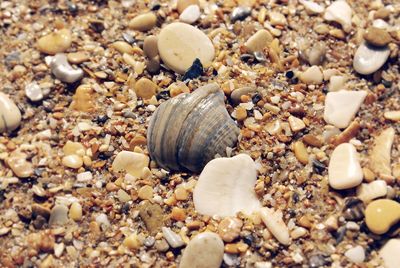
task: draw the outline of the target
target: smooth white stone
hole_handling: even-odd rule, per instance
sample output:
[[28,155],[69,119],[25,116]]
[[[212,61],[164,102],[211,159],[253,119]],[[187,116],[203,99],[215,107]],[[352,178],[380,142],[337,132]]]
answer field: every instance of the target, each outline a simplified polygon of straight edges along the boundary
[[279,242],[285,245],[289,245],[291,241],[288,228],[284,222],[282,218],[282,213],[280,210],[274,211],[273,209],[267,208],[264,208],[260,209],[260,215],[262,220],[268,229],[274,236]]
[[353,61],[353,67],[355,71],[361,74],[366,75],[373,73],[381,68],[387,60],[390,54],[390,50],[388,46],[382,47],[373,47],[369,45],[364,41],[358,48],[355,53]]
[[344,86],[347,79],[345,76],[338,75],[334,75],[330,77],[330,81],[329,85],[328,90],[332,92],[334,91],[338,91],[345,88],[344,87]]
[[120,151],[122,152],[118,153],[112,164],[113,171],[117,172],[121,171],[125,171],[129,174],[137,178],[141,176],[143,171],[143,168],[148,167],[149,163],[149,157],[146,155],[139,153],[128,151]]
[[20,125],[21,121],[21,115],[20,111],[14,102],[5,94],[1,92],[0,93],[0,133],[2,132],[6,132],[15,130]]
[[365,257],[365,252],[362,246],[358,245],[350,249],[345,252],[345,256],[351,261],[354,263],[361,263],[364,261]]
[[211,161],[205,166],[199,177],[193,193],[193,198],[195,209],[201,214],[212,216],[216,215],[221,216],[234,216],[237,212],[241,211],[247,214],[250,214],[260,208],[260,203],[254,191],[254,186],[257,179],[257,172],[255,163],[250,156],[244,154],[240,154],[231,158],[218,158]]
[[357,197],[363,201],[363,202],[367,203],[372,200],[379,197],[385,196],[387,193],[387,183],[383,180],[378,180],[368,183],[364,183],[357,187]]
[[43,99],[43,94],[42,90],[38,84],[35,82],[34,82],[27,84],[25,87],[25,95],[32,101],[39,101]]
[[385,30],[389,28],[389,24],[385,21],[381,19],[376,19],[375,21],[374,19],[372,26],[380,29],[385,29]]
[[307,13],[310,14],[319,14],[324,12],[325,8],[322,6],[312,1],[302,0],[298,1],[304,6]]
[[325,10],[324,19],[328,21],[334,21],[339,23],[342,27],[345,32],[349,32],[351,30],[352,10],[350,6],[348,5],[346,1],[342,0],[338,0],[334,2]]
[[68,207],[64,205],[56,205],[52,208],[49,220],[49,225],[62,225],[68,222]]
[[348,143],[343,143],[336,147],[331,156],[328,169],[328,173],[329,183],[332,188],[339,190],[352,188],[359,185],[362,181],[363,177],[363,173],[359,161],[359,157],[357,152],[355,148],[352,144]]
[[303,83],[310,84],[321,84],[323,81],[323,74],[317,65],[313,65],[300,75],[300,79]]
[[200,9],[201,8],[197,5],[191,5],[184,9],[184,10],[180,15],[179,17],[180,21],[190,24],[192,24],[198,20],[201,14]]
[[324,120],[328,123],[333,125],[339,128],[346,128],[357,113],[367,94],[367,91],[351,91],[341,90],[336,92],[329,92],[326,97],[325,101]]
[[382,259],[383,259],[384,267],[387,268],[398,268],[400,263],[400,239],[391,239],[380,249],[379,254]]
[[183,246],[185,244],[181,237],[170,229],[171,228],[163,227],[162,228],[162,232],[164,237],[168,243],[171,247],[176,248]]
[[224,244],[221,238],[217,234],[210,232],[205,232],[197,235],[189,242],[183,253],[179,268],[197,268],[204,267],[211,268],[219,268],[222,262],[224,253]]

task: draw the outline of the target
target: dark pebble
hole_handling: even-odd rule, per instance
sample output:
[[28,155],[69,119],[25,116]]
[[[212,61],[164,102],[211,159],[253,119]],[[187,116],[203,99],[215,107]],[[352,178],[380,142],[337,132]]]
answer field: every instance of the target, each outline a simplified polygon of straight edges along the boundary
[[326,169],[326,165],[321,162],[315,159],[313,159],[312,164],[313,164],[313,168],[314,172],[318,174],[322,174]]
[[259,94],[257,93],[253,95],[252,97],[252,101],[255,105],[256,104],[261,100],[262,100],[262,96]]
[[182,81],[191,80],[197,78],[203,74],[203,67],[201,61],[197,58],[196,58],[193,63],[191,67],[187,70],[182,79]]
[[232,23],[236,21],[243,20],[251,14],[251,8],[249,7],[236,7],[232,12],[231,17],[231,21]]
[[360,199],[354,197],[350,197],[345,199],[345,204],[343,210],[343,217],[347,220],[354,221],[360,220],[364,218],[364,211],[365,207],[363,203]]
[[285,74],[286,78],[291,79],[294,77],[294,72],[292,71],[287,71]]

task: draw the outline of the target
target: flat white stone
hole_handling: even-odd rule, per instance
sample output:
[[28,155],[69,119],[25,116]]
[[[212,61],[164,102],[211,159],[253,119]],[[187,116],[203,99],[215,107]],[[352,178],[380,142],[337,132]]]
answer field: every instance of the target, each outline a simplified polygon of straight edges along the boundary
[[184,74],[192,65],[195,59],[198,58],[204,66],[209,66],[214,58],[215,52],[213,44],[206,34],[197,28],[188,24],[179,22],[175,22],[163,27],[158,36],[158,48],[161,59],[167,66],[177,73]]
[[326,11],[325,9],[324,19],[328,21],[334,21],[339,23],[342,27],[345,32],[349,32],[351,29],[352,10],[350,6],[348,5],[346,1],[342,0],[337,0],[327,7]]
[[290,239],[289,231],[288,228],[284,222],[282,218],[282,213],[280,210],[274,211],[273,209],[267,208],[263,208],[261,209],[260,210],[260,215],[262,220],[269,230],[279,242],[285,245],[289,245],[291,240]]
[[380,249],[379,254],[382,259],[383,259],[384,267],[387,268],[398,268],[400,263],[400,239],[391,239]]
[[222,262],[224,253],[224,244],[221,238],[217,234],[210,232],[205,232],[197,235],[189,242],[183,253],[179,268],[219,268]]
[[349,249],[345,252],[345,256],[351,261],[354,263],[361,263],[364,261],[365,257],[365,252],[362,246],[358,245],[354,247]]
[[365,203],[367,203],[376,198],[384,196],[387,194],[387,185],[386,181],[382,180],[378,180],[368,183],[363,183],[359,186],[357,188],[357,197],[363,201]]
[[326,97],[325,101],[324,120],[328,123],[333,125],[339,128],[346,128],[354,117],[359,109],[365,98],[368,92],[364,91],[351,91],[341,90],[336,92],[329,92]]
[[192,24],[198,20],[201,14],[200,11],[200,7],[197,5],[191,5],[184,9],[184,10],[180,15],[179,17],[180,21],[190,24]]
[[149,163],[149,157],[146,155],[139,153],[127,151],[120,151],[122,152],[118,153],[112,164],[113,171],[117,172],[121,171],[125,171],[129,174],[135,177],[139,177],[142,175],[143,169],[143,168],[148,167]]
[[254,186],[257,179],[257,172],[255,163],[250,156],[244,154],[240,154],[231,158],[218,158],[211,161],[205,166],[199,177],[193,193],[193,198],[195,209],[201,214],[212,216],[234,216],[237,212],[241,211],[247,214],[250,214],[260,208],[260,203],[254,191]]
[[331,155],[329,164],[328,169],[328,177],[330,186],[335,189],[339,190],[352,188],[359,185],[362,181],[363,177],[363,173],[359,161],[359,157],[357,152],[355,148],[352,144],[348,143],[343,143],[336,147]]
[[369,45],[364,41],[358,48],[355,53],[353,61],[353,67],[355,71],[361,74],[366,75],[371,74],[380,69],[387,60],[390,54],[390,50],[388,46],[382,47],[373,47]]
[[310,84],[321,84],[323,81],[323,74],[317,65],[313,65],[300,75],[300,79],[303,83]]
[[307,13],[310,14],[319,14],[324,12],[325,8],[322,6],[312,1],[302,0],[298,1],[304,6]]

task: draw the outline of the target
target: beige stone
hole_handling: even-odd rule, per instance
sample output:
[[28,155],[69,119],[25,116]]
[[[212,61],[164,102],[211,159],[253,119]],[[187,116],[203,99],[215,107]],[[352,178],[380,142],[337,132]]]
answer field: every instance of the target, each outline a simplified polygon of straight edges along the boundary
[[62,159],[62,164],[67,167],[75,169],[82,167],[83,163],[83,161],[81,157],[77,155],[73,154],[65,156]]
[[138,178],[141,177],[144,168],[149,166],[149,157],[146,155],[141,153],[126,151],[122,151],[117,154],[112,164],[112,167],[114,172],[125,171],[129,174],[133,176]]
[[76,91],[72,99],[73,99],[70,106],[71,109],[83,112],[91,112],[95,111],[95,99],[94,92],[91,86],[89,85],[80,85],[76,90]]
[[136,82],[134,88],[137,96],[144,99],[149,99],[155,95],[157,93],[158,87],[154,82],[147,78],[143,77]]
[[392,40],[391,36],[390,35],[386,30],[374,27],[369,27],[363,36],[366,41],[370,44],[375,46],[379,46],[380,47],[385,46],[391,42]]
[[67,141],[63,148],[63,151],[64,155],[70,155],[74,154],[82,156],[85,155],[85,147],[79,142],[77,142]]
[[84,52],[72,52],[67,54],[67,58],[68,62],[72,63],[73,64],[79,64],[89,60],[90,57],[88,53]]
[[202,31],[195,27],[185,23],[175,22],[164,27],[160,32],[158,36],[158,47],[161,59],[166,65],[174,71],[180,74],[185,73],[188,68],[191,67],[195,59],[198,58],[201,62],[203,66],[209,66],[214,58],[215,50],[211,40]]
[[248,51],[253,53],[254,52],[261,51],[271,43],[273,39],[273,37],[270,33],[270,32],[264,29],[262,29],[258,31],[248,39],[244,45]]
[[304,121],[294,116],[289,116],[288,120],[290,127],[292,131],[297,132],[305,128],[306,127]]
[[52,55],[66,51],[71,45],[72,41],[72,37],[71,32],[69,29],[63,29],[56,31],[42,37],[37,41],[37,47],[39,51],[48,54]]
[[387,232],[391,226],[397,223],[400,219],[400,203],[389,199],[379,199],[372,202],[366,207],[365,214],[365,221],[370,231],[376,234],[383,234]]
[[12,131],[19,127],[19,126],[21,122],[21,115],[20,111],[13,101],[5,94],[1,92],[0,93],[0,133]]
[[314,65],[307,69],[305,72],[301,73],[300,78],[300,79],[303,83],[310,84],[321,84],[323,81],[323,74],[319,68],[319,67]]
[[82,207],[80,203],[79,202],[75,202],[73,203],[72,203],[70,208],[69,211],[69,218],[75,221],[80,221],[82,218]]
[[157,22],[157,18],[155,14],[151,12],[146,13],[142,14],[141,14],[133,18],[129,23],[129,28],[133,29],[134,30],[143,31],[143,32],[147,31],[151,29],[155,26]]
[[113,43],[112,42],[111,47],[112,47],[122,54],[126,53],[129,54],[133,54],[134,52],[134,50],[132,46],[128,43],[124,41],[117,41]]
[[26,178],[32,176],[34,171],[33,166],[31,163],[26,160],[26,155],[21,153],[15,153],[6,159],[7,166],[8,165],[16,176],[20,178]]
[[138,197],[143,200],[151,200],[153,196],[153,188],[151,186],[147,185],[146,185],[140,188],[138,192]]
[[396,111],[388,111],[384,113],[385,120],[386,119],[393,121],[400,121],[400,110]]

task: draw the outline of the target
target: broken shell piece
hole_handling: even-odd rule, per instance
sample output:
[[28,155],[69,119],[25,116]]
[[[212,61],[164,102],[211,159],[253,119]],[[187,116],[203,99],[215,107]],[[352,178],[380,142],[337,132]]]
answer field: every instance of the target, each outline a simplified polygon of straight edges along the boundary
[[352,10],[351,8],[346,1],[342,0],[339,0],[334,2],[328,7],[327,8],[325,12],[324,17],[325,20],[338,22],[342,27],[345,32],[349,32],[351,29]]
[[325,101],[324,120],[328,123],[333,125],[339,128],[346,128],[350,123],[353,118],[358,111],[364,100],[367,94],[367,91],[353,91],[342,90],[335,92],[329,92],[326,97]]
[[254,186],[257,179],[257,173],[256,166],[252,158],[245,154],[240,154],[231,158],[218,158],[211,161],[206,165],[200,175],[193,193],[193,198],[195,209],[201,214],[212,216],[216,215],[221,217],[232,216],[241,211],[247,214],[250,214],[260,208],[260,203],[254,190]]
[[66,55],[62,53],[58,53],[53,57],[51,61],[50,66],[52,72],[55,76],[58,79],[63,82],[69,83],[73,83],[79,80],[83,77],[83,70],[79,68],[75,69],[68,63]]
[[143,171],[143,168],[148,167],[149,163],[149,159],[146,155],[139,153],[127,151],[123,151],[118,153],[112,164],[113,171],[117,172],[121,171],[125,171],[129,174],[137,178],[141,176]]
[[224,94],[217,84],[209,84],[197,89],[192,94],[181,94],[161,104],[153,114],[149,124],[147,136],[148,148],[151,158],[156,161],[159,166],[171,170],[180,170],[185,169],[198,172],[211,160],[217,156],[225,156],[227,147],[233,148],[236,144],[239,133],[239,129],[229,115],[225,107],[224,100]]
[[288,228],[284,222],[282,218],[282,213],[280,210],[274,211],[273,209],[267,208],[264,208],[260,209],[260,215],[262,220],[269,230],[279,242],[285,245],[289,245],[290,243],[290,237]]
[[384,130],[380,135],[375,138],[375,142],[370,154],[370,167],[373,171],[381,176],[391,177],[392,173],[390,163],[391,165],[391,149],[394,139],[395,134],[395,130],[391,127]]
[[364,183],[360,185],[357,189],[357,197],[363,201],[365,203],[367,203],[374,199],[384,196],[387,194],[387,185],[385,181],[383,180],[377,180],[370,183]]

